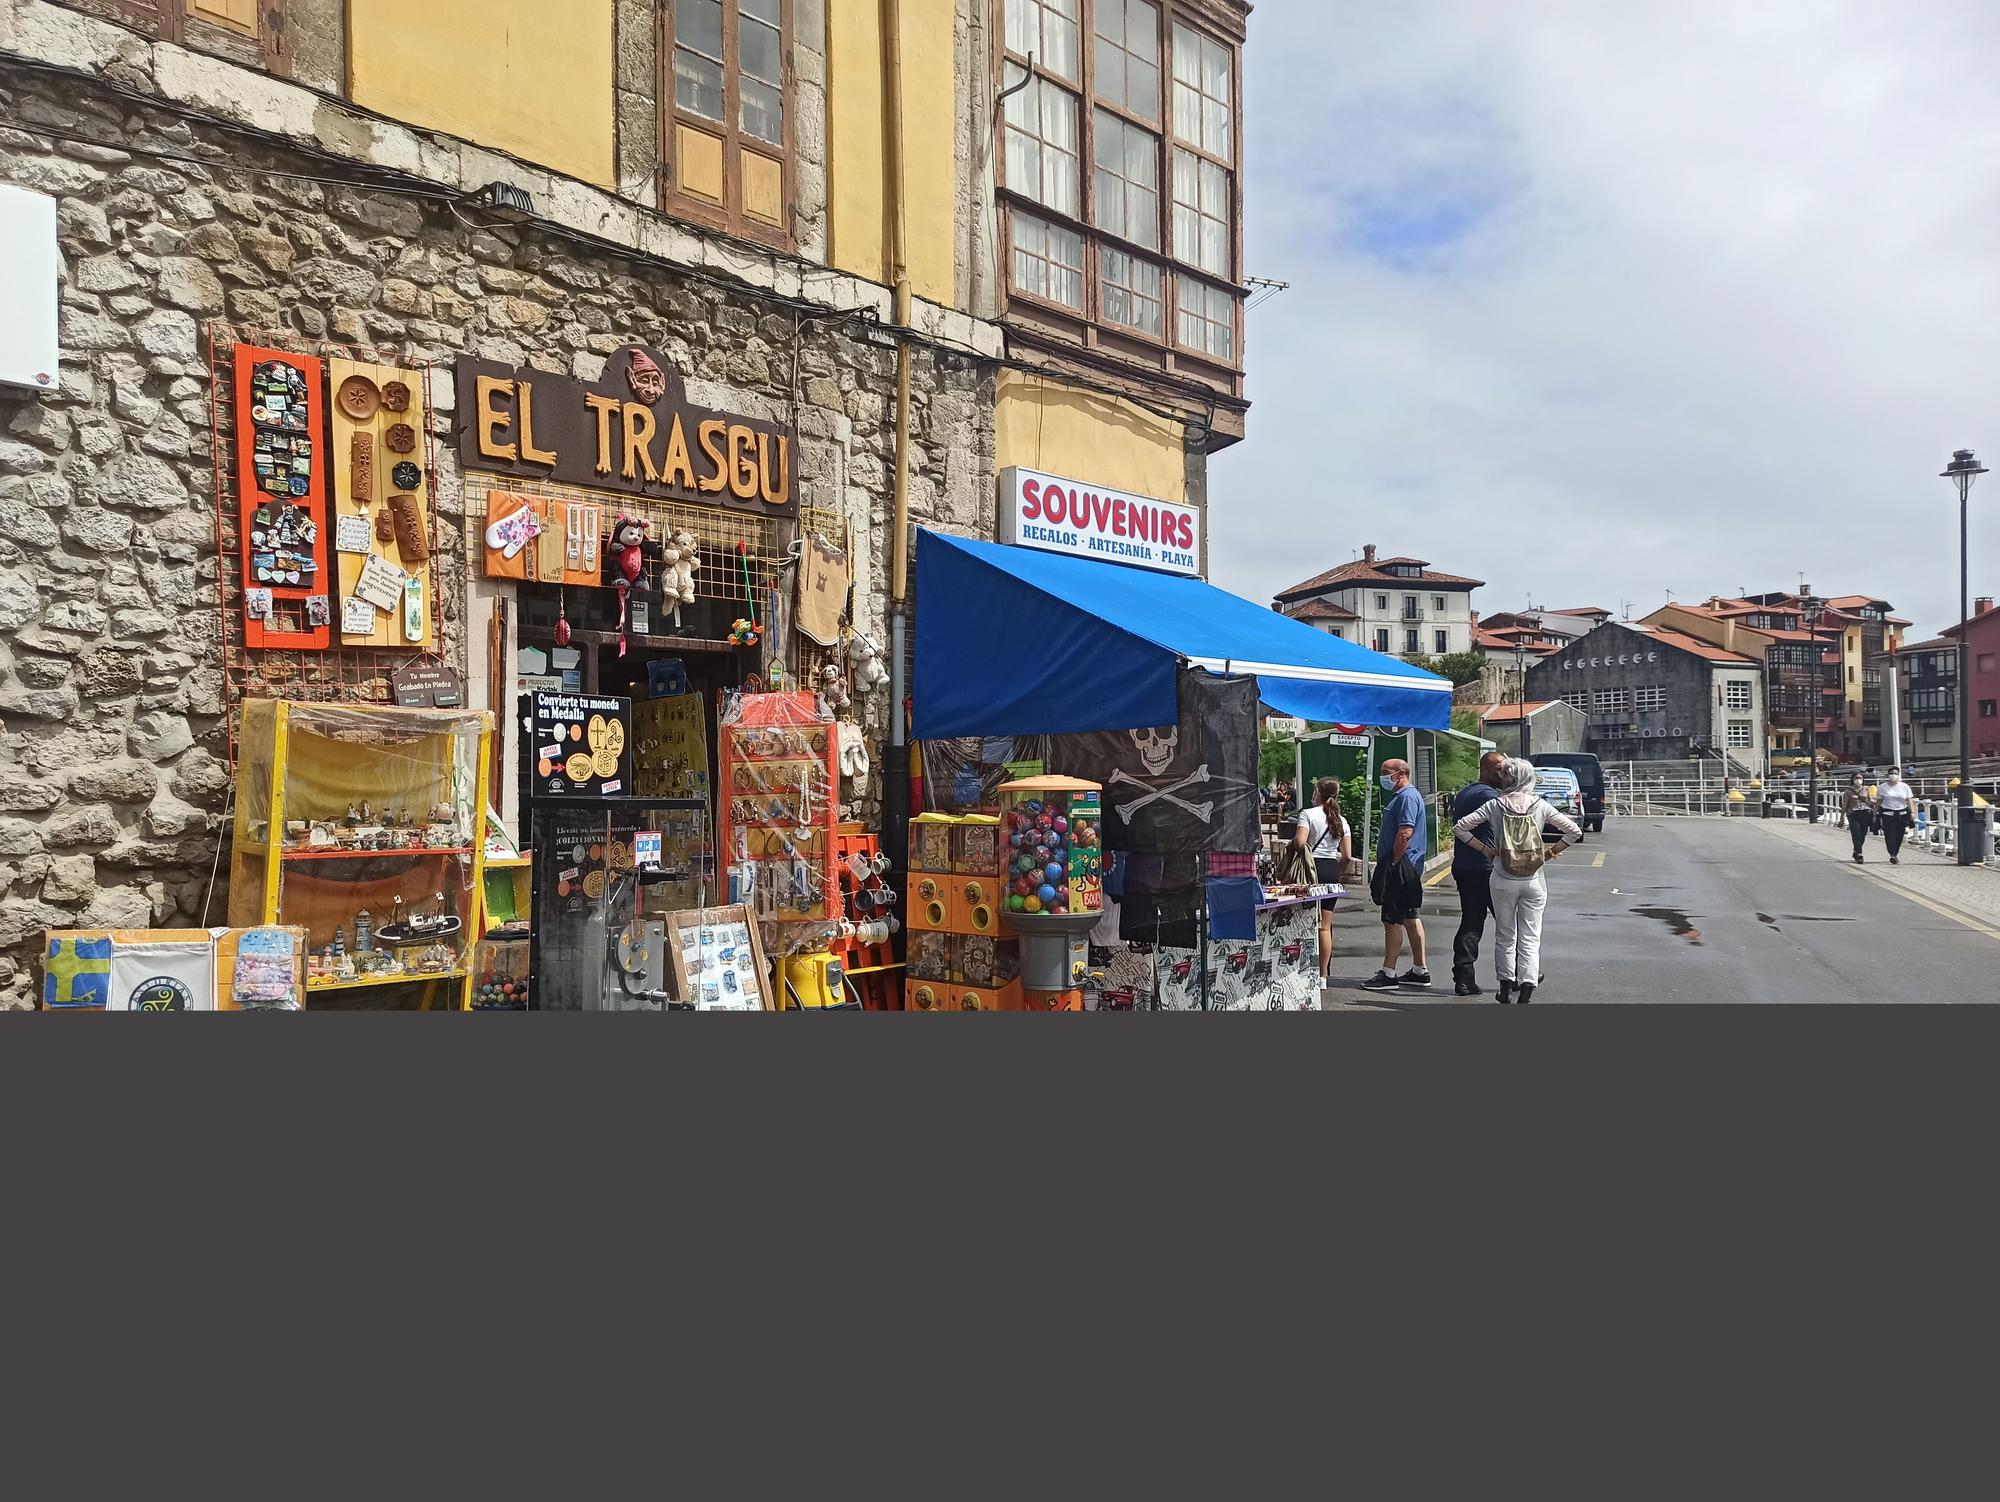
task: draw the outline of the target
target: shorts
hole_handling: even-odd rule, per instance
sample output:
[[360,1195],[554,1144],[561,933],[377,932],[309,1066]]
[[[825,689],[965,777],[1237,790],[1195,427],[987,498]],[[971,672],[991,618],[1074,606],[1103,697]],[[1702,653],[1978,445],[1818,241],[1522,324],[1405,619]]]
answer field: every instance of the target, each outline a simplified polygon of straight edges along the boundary
[[[1318,884],[1340,884],[1342,877],[1341,863],[1338,858],[1321,858],[1315,857],[1315,866]],[[1324,909],[1330,910],[1336,907],[1340,899],[1336,897],[1322,898],[1319,905]]]
[[1421,869],[1414,860],[1407,857],[1391,866],[1386,860],[1378,863],[1370,890],[1381,909],[1381,921],[1386,925],[1398,925],[1419,917],[1422,909],[1423,886]]

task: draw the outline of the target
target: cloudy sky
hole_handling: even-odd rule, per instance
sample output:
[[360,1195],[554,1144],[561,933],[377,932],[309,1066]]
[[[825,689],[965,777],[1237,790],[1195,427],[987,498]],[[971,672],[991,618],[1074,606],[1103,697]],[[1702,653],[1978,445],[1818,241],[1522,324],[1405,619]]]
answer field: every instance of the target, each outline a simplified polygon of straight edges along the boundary
[[[1366,541],[1489,581],[1473,598],[1483,614],[1534,603],[1650,610],[1668,598],[1791,587],[1885,596],[1927,636],[1956,616],[1956,501],[1938,472],[1958,445],[2000,467],[2000,96],[1989,75],[2000,50],[2000,7],[1977,0],[1921,0],[1909,6],[1812,0],[1397,0],[1263,0],[1253,13],[1247,58],[1248,272],[1293,284],[1249,315],[1250,437],[1212,462],[1214,582],[1257,599],[1355,555]],[[2000,593],[2000,471],[1973,492],[1973,593]]]

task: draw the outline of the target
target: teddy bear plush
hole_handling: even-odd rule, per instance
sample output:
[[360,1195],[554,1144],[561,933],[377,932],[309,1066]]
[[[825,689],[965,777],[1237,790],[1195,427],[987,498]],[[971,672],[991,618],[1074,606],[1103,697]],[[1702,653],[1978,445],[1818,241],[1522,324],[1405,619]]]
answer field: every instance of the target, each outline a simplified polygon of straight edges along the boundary
[[845,676],[837,665],[829,663],[821,668],[819,676],[819,692],[828,710],[835,713],[846,707],[850,701]]
[[678,628],[681,624],[681,605],[695,603],[694,573],[700,568],[697,543],[693,534],[684,528],[674,532],[663,550],[662,592],[664,600],[671,602],[673,623]]
[[852,637],[850,680],[855,694],[864,695],[889,681],[889,671],[881,659],[880,649],[866,637],[857,632]]

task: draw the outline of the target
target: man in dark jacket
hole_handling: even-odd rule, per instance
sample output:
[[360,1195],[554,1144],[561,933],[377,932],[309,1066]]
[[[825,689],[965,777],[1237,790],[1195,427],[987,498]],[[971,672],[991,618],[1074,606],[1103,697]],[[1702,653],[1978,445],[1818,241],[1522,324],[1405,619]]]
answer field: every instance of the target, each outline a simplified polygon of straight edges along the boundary
[[[1474,972],[1491,902],[1490,892],[1491,860],[1471,843],[1456,841],[1452,870],[1461,905],[1461,918],[1453,940],[1454,993],[1463,996],[1483,994],[1477,983]],[[1460,820],[1497,796],[1496,785],[1506,759],[1497,751],[1489,751],[1481,757],[1477,780],[1457,793],[1452,810],[1453,821]]]

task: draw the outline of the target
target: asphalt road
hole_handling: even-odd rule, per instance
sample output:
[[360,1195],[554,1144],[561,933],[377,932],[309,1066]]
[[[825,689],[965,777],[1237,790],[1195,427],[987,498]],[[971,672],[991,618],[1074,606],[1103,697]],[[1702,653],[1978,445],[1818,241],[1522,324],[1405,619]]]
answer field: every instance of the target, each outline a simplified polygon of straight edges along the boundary
[[[1769,1003],[2000,1002],[2000,938],[1909,900],[1846,862],[1844,845],[1829,843],[1826,855],[1776,837],[1750,820],[1615,818],[1547,869],[1551,895],[1541,954],[1544,979],[1535,1004],[1568,1002]],[[1389,1006],[1450,1000],[1449,952],[1456,911],[1429,924],[1430,964],[1440,983],[1432,997],[1374,996],[1358,988],[1371,966],[1343,959],[1325,999],[1331,1005]],[[1488,995],[1467,1001],[1492,1004],[1491,921],[1477,970]]]

